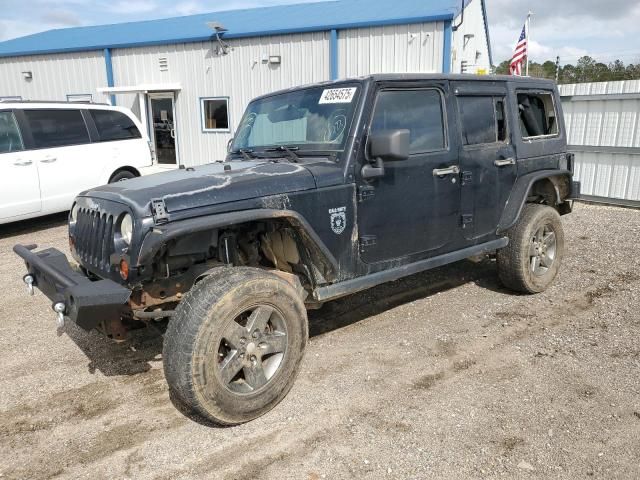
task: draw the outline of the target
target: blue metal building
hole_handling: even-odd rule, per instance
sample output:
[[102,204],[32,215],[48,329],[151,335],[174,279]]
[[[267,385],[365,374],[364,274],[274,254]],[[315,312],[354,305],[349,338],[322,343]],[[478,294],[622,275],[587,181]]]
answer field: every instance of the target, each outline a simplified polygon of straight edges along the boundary
[[151,139],[159,149],[159,129],[169,129],[175,145],[175,161],[189,166],[207,162],[224,155],[226,145],[247,102],[254,96],[295,85],[382,72],[488,72],[491,65],[490,40],[484,0],[464,0],[464,10],[460,0],[338,0],[203,14],[148,21],[52,30],[0,43],[0,97],[19,97],[25,99],[110,101],[131,108],[146,124]]

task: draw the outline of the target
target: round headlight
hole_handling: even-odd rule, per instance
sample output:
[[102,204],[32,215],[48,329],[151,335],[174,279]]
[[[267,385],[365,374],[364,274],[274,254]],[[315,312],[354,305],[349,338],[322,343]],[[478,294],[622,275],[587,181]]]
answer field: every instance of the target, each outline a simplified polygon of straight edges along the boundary
[[70,220],[73,224],[74,223],[77,221],[77,217],[79,208],[77,203],[74,203],[70,213]]
[[133,229],[133,221],[131,215],[127,214],[123,218],[120,225],[120,234],[122,238],[127,244],[131,244]]

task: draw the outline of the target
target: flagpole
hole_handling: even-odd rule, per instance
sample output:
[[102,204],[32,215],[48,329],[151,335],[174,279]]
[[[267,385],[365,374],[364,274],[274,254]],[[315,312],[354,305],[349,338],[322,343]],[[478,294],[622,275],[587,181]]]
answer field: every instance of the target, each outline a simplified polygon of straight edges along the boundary
[[529,11],[527,17],[527,41],[526,62],[526,76],[529,76],[529,51],[531,44],[531,17],[533,14],[533,12]]

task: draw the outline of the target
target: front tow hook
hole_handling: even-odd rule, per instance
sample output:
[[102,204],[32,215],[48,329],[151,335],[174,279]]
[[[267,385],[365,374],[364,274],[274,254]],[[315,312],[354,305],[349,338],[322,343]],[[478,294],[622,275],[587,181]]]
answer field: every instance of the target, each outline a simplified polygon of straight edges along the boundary
[[57,319],[57,325],[59,329],[60,329],[64,328],[65,322],[65,317],[66,307],[64,303],[60,302],[56,302],[52,307],[57,316],[56,321]]
[[35,280],[33,276],[29,274],[28,274],[23,277],[24,282],[27,286],[27,290],[29,295],[33,296],[34,294],[34,286]]

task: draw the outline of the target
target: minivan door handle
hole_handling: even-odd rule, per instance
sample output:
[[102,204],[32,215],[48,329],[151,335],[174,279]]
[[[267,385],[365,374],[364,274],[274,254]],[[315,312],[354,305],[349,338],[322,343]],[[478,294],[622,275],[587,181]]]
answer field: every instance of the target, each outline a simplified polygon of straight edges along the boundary
[[14,165],[17,166],[28,166],[32,164],[33,163],[31,160],[27,160],[25,161],[18,161],[14,162]]
[[505,159],[498,159],[494,161],[494,165],[497,167],[502,167],[516,164],[516,162],[515,158],[507,158]]
[[57,158],[53,157],[48,157],[42,160],[41,159],[41,163],[52,163],[57,161]]
[[451,166],[444,168],[438,169],[434,169],[433,172],[433,176],[441,177],[443,176],[455,174],[459,174],[460,173],[460,169],[458,166],[454,165],[455,166]]

